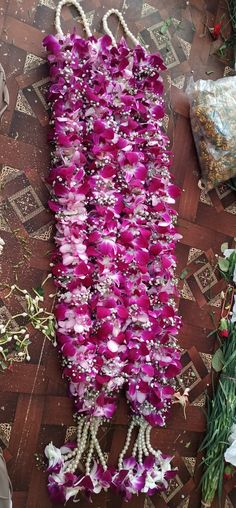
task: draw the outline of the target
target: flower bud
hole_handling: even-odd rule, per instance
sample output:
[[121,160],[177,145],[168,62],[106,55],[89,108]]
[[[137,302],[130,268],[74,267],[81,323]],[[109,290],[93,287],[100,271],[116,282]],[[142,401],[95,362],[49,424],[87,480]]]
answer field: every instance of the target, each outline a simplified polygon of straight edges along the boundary
[[225,466],[224,473],[224,479],[226,480],[230,480],[228,479],[232,478],[234,472],[234,468],[230,465],[229,464]]
[[219,328],[219,333],[221,337],[223,337],[227,338],[229,333],[228,330],[228,323],[227,319],[223,318],[221,318]]

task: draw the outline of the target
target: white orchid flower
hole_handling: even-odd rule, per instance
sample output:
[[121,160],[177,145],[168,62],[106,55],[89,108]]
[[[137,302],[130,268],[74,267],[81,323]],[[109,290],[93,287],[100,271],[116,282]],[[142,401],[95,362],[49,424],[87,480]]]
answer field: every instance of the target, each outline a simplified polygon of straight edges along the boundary
[[235,252],[235,249],[225,249],[223,253],[223,254],[225,258],[229,258],[232,253]]
[[236,296],[234,296],[234,304],[232,309],[232,313],[231,322],[234,323],[236,322]]
[[236,440],[236,424],[233,424],[231,428],[231,432],[228,440],[230,445]]
[[225,461],[233,465],[234,466],[236,466],[236,440],[234,440],[231,445],[227,448],[224,455]]
[[226,450],[224,455],[225,461],[233,465],[234,466],[236,466],[236,424],[233,424],[231,428],[231,431],[229,436],[228,441],[230,445]]
[[48,468],[49,470],[54,468],[57,464],[62,464],[62,454],[60,449],[54,446],[52,442],[50,442],[45,448],[45,454],[49,462],[49,466]]
[[65,498],[66,502],[72,497],[76,496],[81,489],[81,488],[80,486],[76,487],[75,487],[71,486],[73,487],[67,487],[66,489]]

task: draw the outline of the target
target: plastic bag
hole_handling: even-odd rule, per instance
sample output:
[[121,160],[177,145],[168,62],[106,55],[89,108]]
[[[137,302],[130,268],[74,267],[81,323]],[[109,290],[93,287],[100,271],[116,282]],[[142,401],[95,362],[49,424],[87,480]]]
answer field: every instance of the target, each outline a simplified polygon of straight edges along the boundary
[[3,508],[12,508],[12,487],[11,482],[8,476],[6,465],[3,455],[2,449],[0,447],[0,507]]
[[200,187],[208,191],[215,187],[220,183],[236,177],[236,76],[232,76],[214,81],[208,80],[200,80],[194,83],[191,79],[186,91],[190,98],[190,115],[192,130],[197,151],[201,170],[201,174]]

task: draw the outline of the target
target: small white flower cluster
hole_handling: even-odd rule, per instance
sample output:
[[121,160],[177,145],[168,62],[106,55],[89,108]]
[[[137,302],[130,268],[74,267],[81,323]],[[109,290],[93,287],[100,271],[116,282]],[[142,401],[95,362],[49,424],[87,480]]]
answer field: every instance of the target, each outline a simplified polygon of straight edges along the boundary
[[[20,295],[24,296],[26,306],[26,310],[13,316],[5,323],[0,323],[0,370],[3,370],[9,367],[15,361],[21,361],[25,359],[29,362],[31,358],[28,351],[28,348],[31,343],[27,327],[16,327],[12,328],[12,322],[17,318],[27,318],[34,329],[39,331],[55,345],[55,321],[54,316],[51,312],[47,312],[40,304],[44,301],[42,287],[34,291],[34,296],[32,297],[28,291],[20,288],[15,284],[13,284],[5,298],[8,298],[12,293],[17,291]],[[50,273],[42,284],[42,286],[51,275]]]

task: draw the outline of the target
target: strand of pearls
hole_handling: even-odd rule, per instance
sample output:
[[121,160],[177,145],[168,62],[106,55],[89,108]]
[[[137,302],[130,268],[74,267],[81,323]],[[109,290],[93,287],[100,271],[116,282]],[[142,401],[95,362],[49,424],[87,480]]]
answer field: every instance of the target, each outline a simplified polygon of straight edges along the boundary
[[61,26],[60,20],[62,8],[65,5],[70,4],[74,6],[75,6],[81,17],[84,27],[84,29],[88,37],[91,37],[92,35],[85,13],[83,9],[77,0],[61,0],[58,5],[56,10],[55,21],[55,25],[56,31],[58,35],[62,36],[64,35]]
[[101,423],[101,419],[97,418],[93,420],[88,422],[81,419],[78,424],[77,433],[77,447],[66,455],[64,457],[64,462],[67,462],[64,472],[74,472],[77,468],[82,455],[85,450],[87,442],[89,438],[89,447],[85,465],[86,474],[89,474],[90,470],[90,466],[93,454],[94,449],[96,449],[100,462],[104,470],[107,470],[107,466],[106,461],[102,452],[97,436],[98,429]]
[[76,448],[66,455],[64,455],[64,462],[68,461],[69,460],[74,457],[77,453],[78,449],[76,446]]
[[81,438],[82,428],[84,423],[83,420],[80,420],[78,424],[77,431],[77,447],[73,450],[64,456],[64,460],[65,462],[70,459],[75,455],[77,454],[78,448]]
[[85,438],[86,435],[87,437],[87,431],[85,430],[90,428],[89,427],[90,423],[88,422],[84,423],[84,422],[82,419],[80,423],[79,421],[77,432],[77,450],[79,451],[80,448],[82,443],[84,442]]
[[83,429],[83,430],[80,441],[78,440],[77,439],[77,444],[78,446],[76,454],[74,458],[68,465],[65,471],[66,472],[75,472],[79,464],[80,459],[83,453],[86,446],[87,439],[88,435],[88,431],[90,426],[90,422],[85,422]]
[[123,448],[122,451],[119,456],[118,462],[118,466],[119,470],[122,469],[123,459],[129,447],[131,439],[132,431],[135,425],[135,423],[136,422],[132,421],[127,432],[126,440]]
[[85,466],[86,474],[87,475],[91,474],[90,473],[90,465],[92,458],[94,447],[94,443],[92,439],[91,441],[87,457]]
[[96,450],[102,466],[104,470],[107,470],[107,465],[100,446],[99,442],[97,438],[97,434],[100,423],[100,421],[98,418],[97,420],[92,422],[91,425],[90,432],[91,430],[92,441],[94,446]]
[[145,421],[144,421],[140,423],[139,431],[137,441],[137,447],[136,454],[138,450],[138,460],[141,465],[143,458],[143,454],[146,456],[150,455],[149,454],[149,450],[148,450],[145,436],[145,432],[148,425]]
[[146,442],[147,448],[155,457],[159,458],[160,456],[160,451],[158,450],[156,450],[152,447],[151,442],[150,435],[151,437],[151,429],[152,429],[151,425],[147,425],[146,430]]
[[138,436],[138,461],[141,465],[142,463],[143,456],[142,437],[142,426],[140,426]]
[[134,444],[132,452],[132,456],[138,458],[138,462],[141,464],[143,460],[143,455],[148,456],[150,453],[159,459],[161,458],[160,450],[156,450],[152,447],[151,442],[151,434],[152,426],[147,423],[146,421],[142,420],[138,421],[134,419],[131,424],[128,430],[126,439],[124,447],[119,457],[118,464],[119,470],[122,469],[123,459],[129,447],[131,439],[132,429],[137,425],[139,426],[138,435]]
[[140,438],[141,444],[144,455],[147,456],[149,455],[149,451],[148,450],[146,441],[145,436],[145,432],[148,425],[149,424],[144,423],[140,428],[140,433],[141,431]]
[[134,445],[132,452],[132,456],[135,457],[138,449],[138,436],[137,438]]
[[132,41],[135,45],[139,45],[140,43],[129,29],[127,24],[121,12],[117,9],[109,9],[103,17],[103,27],[105,32],[111,37],[112,43],[115,47],[116,43],[116,40],[108,26],[107,19],[113,14],[115,14],[118,18],[122,26],[125,33]]

